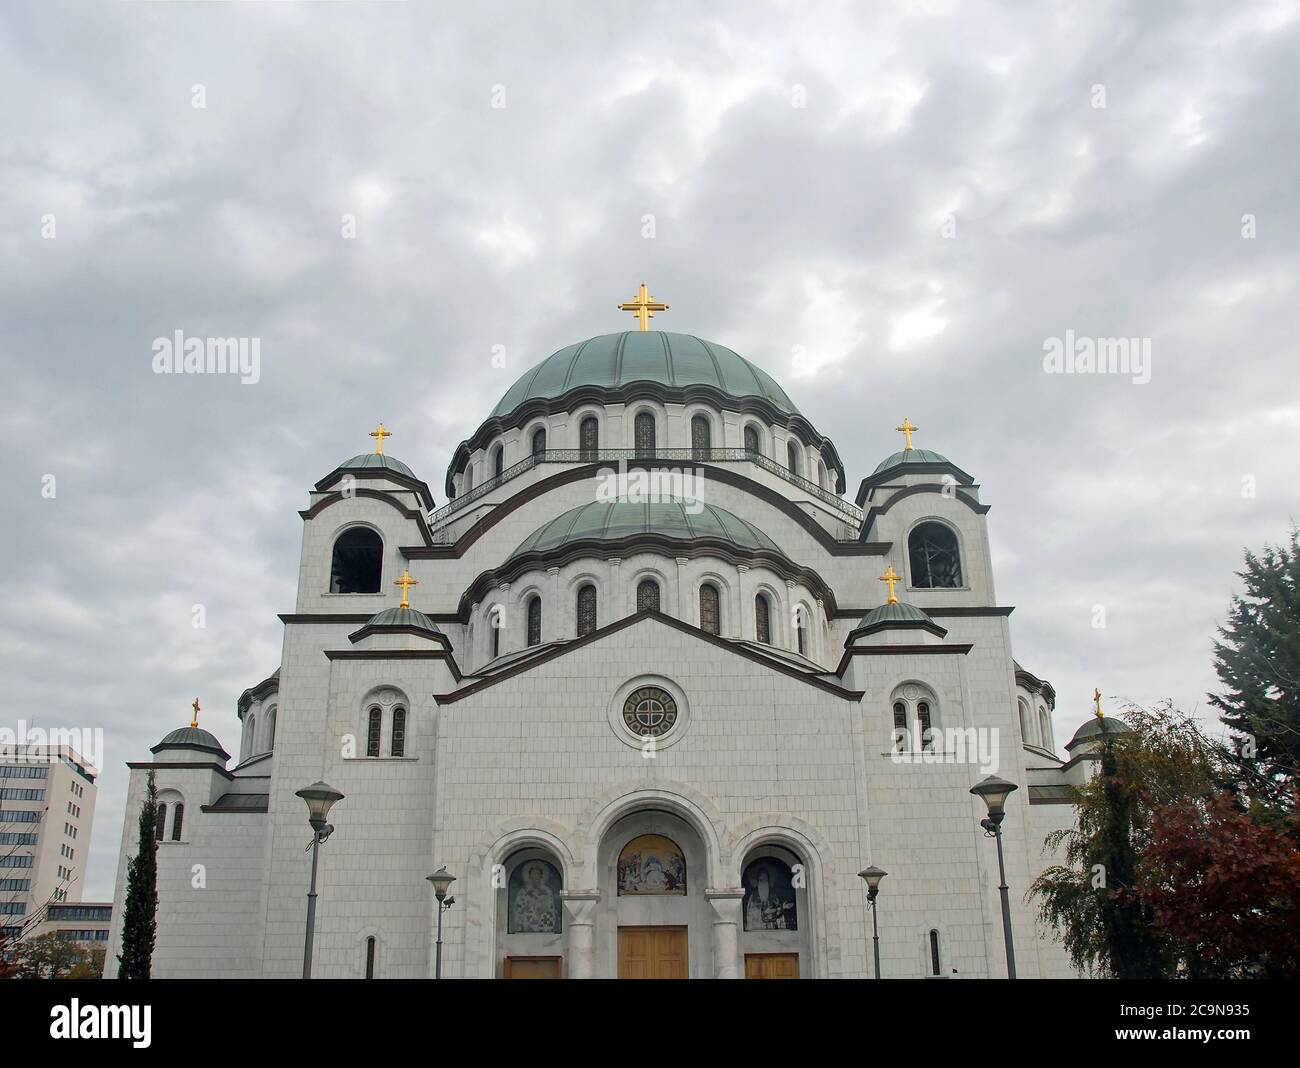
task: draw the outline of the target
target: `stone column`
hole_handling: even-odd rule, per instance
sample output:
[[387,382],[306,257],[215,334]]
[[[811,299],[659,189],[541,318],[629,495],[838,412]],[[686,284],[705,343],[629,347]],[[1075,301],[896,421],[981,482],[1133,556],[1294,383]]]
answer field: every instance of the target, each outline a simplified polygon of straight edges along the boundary
[[621,558],[611,558],[608,562],[608,602],[607,616],[598,605],[597,625],[603,627],[632,613],[624,608],[626,603],[621,570]]
[[[697,624],[691,601],[690,588],[686,569],[689,562],[688,558],[678,557],[674,559],[677,566],[677,582],[675,614],[678,619],[693,625]],[[672,610],[665,606],[665,613],[672,614]]]
[[564,910],[564,925],[567,935],[566,976],[572,979],[589,979],[594,977],[595,951],[595,921],[601,894],[599,890],[563,890],[560,894]]
[[744,891],[741,887],[720,889],[706,889],[704,893],[712,911],[712,942],[714,965],[714,977],[718,979],[736,979],[744,977],[740,947],[740,936],[742,928],[742,912]]
[[548,595],[544,598],[543,611],[545,624],[542,637],[543,641],[552,641],[569,635],[563,628],[563,615],[561,603],[560,571],[558,567],[547,568],[548,582]]
[[749,577],[749,565],[739,564],[738,569],[737,595],[733,602],[734,608],[734,636],[743,639],[754,639],[755,635],[753,617],[753,594]]

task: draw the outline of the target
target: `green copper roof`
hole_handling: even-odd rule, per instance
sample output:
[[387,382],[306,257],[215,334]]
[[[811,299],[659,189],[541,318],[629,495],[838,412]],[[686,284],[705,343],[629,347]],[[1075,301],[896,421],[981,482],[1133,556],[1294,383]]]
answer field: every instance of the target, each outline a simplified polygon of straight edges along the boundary
[[895,452],[878,465],[873,474],[878,474],[893,467],[911,463],[948,463],[947,458],[940,454],[931,450],[912,448],[914,449]]
[[367,626],[409,626],[437,632],[438,628],[435,622],[422,612],[409,608],[394,607],[383,610],[368,620]]
[[228,756],[215,736],[203,729],[189,726],[185,726],[172,731],[165,736],[160,743],[150,750],[155,753],[164,748],[182,746],[194,746],[214,751],[224,756]]
[[1131,732],[1131,728],[1121,719],[1109,716],[1100,718],[1094,716],[1087,721],[1077,730],[1066,748],[1070,750],[1083,741],[1103,735],[1115,735]]
[[559,549],[570,543],[589,539],[612,541],[640,534],[655,534],[684,541],[705,537],[728,541],[740,549],[781,552],[774,542],[760,529],[720,507],[673,501],[659,503],[593,502],[566,512],[538,528],[518,546],[510,558],[534,551],[545,552]]
[[660,331],[627,331],[600,336],[563,348],[528,371],[508,390],[492,413],[494,417],[505,416],[529,400],[556,398],[575,388],[591,385],[612,389],[636,382],[649,382],[675,388],[704,384],[735,397],[762,397],[787,414],[797,414],[797,409],[781,387],[765,372],[726,347],[690,335]]
[[355,456],[339,465],[339,469],[384,469],[391,470],[411,478],[416,478],[411,469],[401,461],[390,456],[377,454],[372,452]]
[[867,612],[858,623],[856,629],[881,624],[927,624],[932,622],[930,616],[922,610],[908,603],[898,602],[898,603],[881,605]]

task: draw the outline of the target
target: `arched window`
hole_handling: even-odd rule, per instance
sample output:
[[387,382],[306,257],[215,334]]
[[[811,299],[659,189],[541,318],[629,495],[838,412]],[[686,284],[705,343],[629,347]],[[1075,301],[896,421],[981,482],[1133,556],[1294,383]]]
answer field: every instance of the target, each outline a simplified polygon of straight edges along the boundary
[[493,477],[500,477],[503,472],[503,446],[497,445],[493,451]]
[[580,442],[581,458],[586,461],[594,461],[597,457],[599,446],[599,423],[597,417],[589,416],[583,419],[580,424]]
[[504,621],[504,611],[502,606],[496,605],[489,611],[488,618],[489,629],[491,634],[490,642],[492,659],[496,659],[500,654],[501,633]]
[[941,963],[939,937],[939,932],[932,928],[929,933],[930,967],[930,974],[933,976],[941,976]]
[[901,701],[896,701],[893,706],[893,745],[895,752],[902,752],[906,750],[908,729],[907,714],[907,708],[905,703]]
[[909,535],[909,556],[911,569],[912,585],[918,588],[957,588],[963,586],[958,543],[955,533],[943,523],[926,522],[917,526]]
[[267,752],[271,751],[274,746],[276,727],[277,713],[277,709],[273,707],[268,714],[268,739]]
[[577,633],[579,637],[593,633],[597,626],[597,594],[596,587],[591,584],[586,584],[579,589],[577,595]]
[[246,757],[251,757],[257,754],[256,721],[255,716],[249,716],[246,723],[247,742],[246,743]]
[[369,710],[368,717],[367,744],[366,755],[370,757],[378,757],[380,753],[380,747],[382,720],[382,712],[380,708],[374,707]]
[[393,710],[392,719],[390,751],[393,757],[404,757],[406,725],[406,710],[400,706]]
[[797,605],[793,619],[796,634],[797,650],[801,655],[806,655],[807,649],[806,633],[807,629],[807,613],[802,605]]
[[1049,750],[1054,750],[1054,745],[1051,724],[1051,719],[1050,714],[1044,706],[1040,706],[1039,713],[1040,744],[1043,749]]
[[823,465],[819,459],[814,459],[813,464],[815,479],[818,488],[825,489],[825,478]]
[[660,608],[660,590],[659,585],[655,580],[647,578],[639,583],[637,589],[637,612],[653,611],[658,612]]
[[343,532],[335,541],[332,554],[330,588],[331,593],[351,594],[356,593],[375,593],[380,592],[383,544],[378,532],[364,527],[355,527]]
[[636,455],[641,458],[654,455],[656,444],[656,427],[654,414],[645,410],[636,415],[634,422],[634,443]]
[[760,593],[755,597],[755,623],[756,641],[770,645],[771,641],[770,614],[770,606],[767,596]]
[[534,431],[531,441],[531,454],[535,459],[546,451],[546,431],[543,427]]
[[695,459],[704,459],[711,448],[711,425],[709,419],[703,415],[697,415],[692,418],[691,425],[691,441]]
[[161,802],[157,808],[155,827],[155,839],[158,841],[164,841],[167,809],[167,805]]
[[465,490],[467,493],[472,490],[474,482],[474,477],[472,463],[466,465],[465,474]]
[[1022,744],[1033,744],[1033,738],[1031,732],[1031,713],[1029,703],[1022,698],[1017,701],[1020,726],[1022,734]]
[[705,583],[700,587],[699,600],[700,628],[705,632],[714,635],[720,635],[720,601],[718,587],[711,583]]
[[931,751],[934,747],[934,740],[931,729],[931,717],[930,706],[927,701],[922,700],[917,703],[917,713],[918,729],[920,734],[921,746],[922,750]]
[[799,475],[800,473],[798,447],[794,441],[787,442],[787,450],[788,468],[792,474]]
[[177,802],[174,806],[171,841],[180,841],[182,836],[184,812],[184,806],[183,802]]
[[526,643],[529,647],[539,645],[541,641],[542,617],[542,602],[540,596],[534,596],[529,600],[527,608],[527,628]]
[[748,453],[755,454],[761,454],[760,438],[758,428],[752,424],[747,424],[744,428],[743,434],[744,448]]
[[365,963],[365,979],[375,979],[376,949],[376,939],[373,935],[366,938]]

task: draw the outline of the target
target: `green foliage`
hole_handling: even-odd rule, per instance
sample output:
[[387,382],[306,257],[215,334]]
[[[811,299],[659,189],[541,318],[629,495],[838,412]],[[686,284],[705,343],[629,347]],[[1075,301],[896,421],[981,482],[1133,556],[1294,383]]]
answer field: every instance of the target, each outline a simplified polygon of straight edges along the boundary
[[122,953],[118,956],[119,970],[118,977],[122,979],[149,979],[151,971],[151,961],[156,935],[157,890],[156,825],[158,808],[157,791],[154,773],[149,771],[146,796],[141,808],[138,836],[139,847],[128,868],[127,892],[123,914]]
[[[90,970],[93,966],[93,956],[91,952],[74,941],[61,937],[56,931],[25,940],[18,945],[15,964],[17,978],[46,979],[92,977]],[[102,968],[102,954],[99,962]]]

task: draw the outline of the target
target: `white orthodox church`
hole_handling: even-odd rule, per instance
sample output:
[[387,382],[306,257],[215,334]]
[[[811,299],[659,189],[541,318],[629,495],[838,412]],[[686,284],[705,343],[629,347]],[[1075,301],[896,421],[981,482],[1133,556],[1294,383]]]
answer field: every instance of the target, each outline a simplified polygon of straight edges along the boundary
[[[968,472],[910,439],[861,481],[851,504],[837,448],[766,372],[726,347],[694,336],[646,329],[656,305],[641,288],[638,329],[567,345],[524,373],[452,458],[441,507],[420,474],[390,454],[381,424],[374,451],[339,463],[308,492],[296,605],[284,615],[281,666],[239,698],[240,738],[224,743],[197,725],[172,731],[132,768],[106,975],[116,975],[128,860],[138,850],[137,817],[152,770],[161,802],[155,977],[294,977],[302,974],[312,834],[299,790],[322,779],[344,795],[327,815],[333,831],[320,847],[312,975],[325,978],[412,978],[443,977],[868,977],[876,971],[864,868],[885,869],[875,906],[883,977],[995,978],[1007,975],[996,844],[979,825],[987,810],[970,788],[990,773],[1014,783],[1002,829],[1018,976],[1070,976],[1064,951],[1038,923],[1024,892],[1048,862],[1043,837],[1073,820],[1072,787],[1086,778],[1099,721],[1091,721],[1059,755],[1052,731],[1053,689],[1013,660],[1010,608],[996,598],[981,488]],[[426,877],[443,866],[455,880],[441,909]]]

